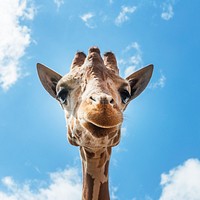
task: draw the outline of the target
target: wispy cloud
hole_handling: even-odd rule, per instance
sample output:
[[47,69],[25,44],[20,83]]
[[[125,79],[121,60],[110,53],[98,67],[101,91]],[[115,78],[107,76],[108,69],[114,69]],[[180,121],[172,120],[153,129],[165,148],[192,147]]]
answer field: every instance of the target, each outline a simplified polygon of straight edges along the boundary
[[58,11],[61,6],[62,5],[64,4],[64,0],[54,0],[55,5],[56,4]]
[[116,194],[118,190],[118,188],[116,187],[111,187],[111,195],[110,193],[111,200],[119,200],[118,196],[116,196]]
[[119,14],[115,20],[115,24],[119,26],[120,25],[126,21],[129,20],[129,16],[127,16],[135,12],[136,10],[136,6],[129,7],[127,6],[122,6],[121,10]]
[[165,20],[171,20],[169,19],[173,18],[174,14],[173,7],[172,3],[163,3],[162,8],[161,18]]
[[80,17],[87,27],[92,29],[96,27],[96,25],[93,19],[95,15],[91,12],[87,12],[89,13],[86,13],[80,16]]
[[[142,198],[145,200],[153,200],[150,196],[146,195]],[[133,200],[139,200],[135,197],[133,198],[131,199]]]
[[[119,145],[115,147],[114,150],[117,154],[118,153],[126,152],[129,150],[121,145]],[[128,133],[128,132],[126,127],[122,127],[121,130],[121,140],[123,140],[123,138],[127,137]],[[115,160],[114,163],[115,161],[114,165],[117,165],[117,161],[115,158]]]
[[134,49],[139,52],[141,51],[140,48],[139,44],[136,42],[134,42],[132,43],[126,47],[123,51],[124,53],[131,50],[132,49]]
[[166,78],[160,71],[160,78],[155,82],[150,84],[150,86],[149,86],[151,89],[162,88],[165,86],[166,82]]
[[185,200],[196,200],[200,199],[200,160],[196,159],[188,159],[184,164],[177,167],[169,171],[169,173],[163,173],[161,176],[161,181],[160,183],[162,187],[162,193],[160,199],[161,200],[170,200],[174,199]]
[[118,62],[119,66],[123,66],[125,68],[124,72],[125,76],[126,77],[135,71],[142,66],[143,62],[142,57],[142,52],[140,46],[137,42],[134,42],[129,45],[123,50],[123,54],[125,58],[122,58],[118,60]]
[[146,195],[145,198],[145,200],[153,200],[150,196]]
[[28,6],[27,1],[25,0],[21,1],[15,0],[8,0],[4,1],[0,1],[0,11],[1,15],[0,22],[0,27],[2,27],[0,33],[0,86],[5,91],[9,89],[22,75],[20,64],[20,59],[24,56],[26,48],[31,44],[31,38],[30,33],[31,31],[29,27],[25,25],[22,25],[23,20],[33,20],[35,12],[34,6]]
[[70,197],[70,200],[80,200],[81,198],[82,185],[80,175],[78,174],[78,170],[74,168],[71,168],[67,169],[63,170],[65,171],[60,171],[52,173],[50,173],[50,181],[51,182],[37,181],[38,188],[36,185],[36,188],[32,188],[32,185],[35,185],[35,180],[33,181],[30,180],[25,182],[24,184],[20,184],[16,182],[13,178],[9,176],[2,178],[1,183],[6,189],[5,191],[0,191],[0,199],[3,200],[38,200],[56,200],[54,199],[64,200]]

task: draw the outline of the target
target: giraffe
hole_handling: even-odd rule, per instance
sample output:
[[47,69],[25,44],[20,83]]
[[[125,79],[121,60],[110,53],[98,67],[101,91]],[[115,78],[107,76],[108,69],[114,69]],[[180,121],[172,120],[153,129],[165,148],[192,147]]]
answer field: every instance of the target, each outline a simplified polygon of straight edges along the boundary
[[82,189],[82,200],[110,200],[108,175],[109,169],[109,164],[112,148],[120,142],[121,130],[123,119],[123,112],[132,99],[136,98],[146,87],[150,80],[153,70],[153,65],[149,65],[132,74],[125,79],[119,76],[119,72],[115,55],[111,51],[104,54],[102,59],[99,47],[91,47],[87,56],[82,52],[77,52],[72,62],[69,73],[63,76],[62,76],[38,62],[37,66],[38,74],[42,84],[49,94],[59,102],[64,110],[67,126],[67,135],[69,143],[75,146],[79,146],[82,163],[83,184]]

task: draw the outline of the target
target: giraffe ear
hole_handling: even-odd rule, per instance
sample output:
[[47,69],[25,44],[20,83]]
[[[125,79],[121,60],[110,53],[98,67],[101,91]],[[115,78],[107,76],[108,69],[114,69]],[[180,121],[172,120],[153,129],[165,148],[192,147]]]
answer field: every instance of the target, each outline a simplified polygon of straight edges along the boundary
[[142,93],[143,90],[145,89],[149,82],[151,78],[153,70],[153,65],[151,64],[135,72],[125,79],[129,81],[131,88],[131,96],[130,100],[134,99],[135,98]]
[[40,80],[43,86],[46,90],[52,97],[56,98],[56,86],[58,82],[62,77],[62,76],[50,69],[43,65],[39,63],[37,63],[37,69]]

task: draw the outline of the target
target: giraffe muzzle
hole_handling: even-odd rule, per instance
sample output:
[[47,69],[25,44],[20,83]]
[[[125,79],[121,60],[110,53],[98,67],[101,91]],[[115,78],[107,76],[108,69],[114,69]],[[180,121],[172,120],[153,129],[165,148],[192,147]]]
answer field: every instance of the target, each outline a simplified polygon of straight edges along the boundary
[[92,135],[98,138],[107,136],[111,134],[112,134],[118,130],[119,126],[119,125],[111,127],[105,126],[100,126],[91,122],[83,120],[82,119],[82,123],[81,123],[83,127],[87,129]]

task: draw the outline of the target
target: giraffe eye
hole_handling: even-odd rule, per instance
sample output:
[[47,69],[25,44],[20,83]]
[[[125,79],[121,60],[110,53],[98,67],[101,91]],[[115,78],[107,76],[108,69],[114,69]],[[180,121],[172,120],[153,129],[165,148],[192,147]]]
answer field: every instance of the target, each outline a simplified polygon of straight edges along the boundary
[[122,98],[122,103],[126,104],[130,98],[131,97],[130,93],[126,90],[125,89],[121,91],[120,90],[121,100]]
[[62,88],[58,91],[57,95],[57,99],[63,104],[66,103],[67,98],[68,94],[68,90],[66,88]]

